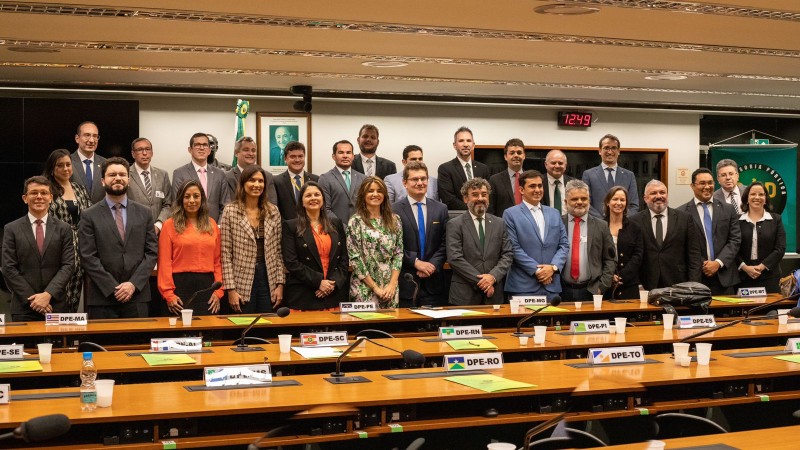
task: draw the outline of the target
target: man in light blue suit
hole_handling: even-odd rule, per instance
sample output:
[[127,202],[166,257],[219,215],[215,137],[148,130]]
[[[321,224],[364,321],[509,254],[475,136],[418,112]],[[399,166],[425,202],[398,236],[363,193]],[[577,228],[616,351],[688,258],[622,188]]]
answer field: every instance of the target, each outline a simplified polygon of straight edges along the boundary
[[565,264],[569,245],[567,231],[558,211],[541,203],[544,192],[544,176],[536,170],[529,170],[522,173],[519,179],[523,197],[523,202],[504,211],[503,218],[513,250],[514,259],[506,279],[505,290],[508,295],[545,295],[550,299],[561,292],[560,274]]
[[[392,204],[408,196],[403,180],[401,172],[388,175],[383,179],[386,184],[389,196],[389,200]],[[411,144],[405,147],[403,151],[403,156],[402,163],[404,167],[411,162],[423,162],[423,150],[419,146]],[[439,201],[438,190],[438,185],[437,178],[428,175],[428,185],[426,197]]]
[[618,186],[626,187],[628,194],[628,215],[631,216],[639,211],[639,202],[638,191],[635,176],[632,172],[619,166],[618,161],[620,153],[620,141],[616,136],[608,134],[602,137],[599,144],[599,151],[602,161],[600,165],[583,171],[582,181],[589,186],[591,202],[590,214],[594,217],[603,219],[603,200],[611,187]]

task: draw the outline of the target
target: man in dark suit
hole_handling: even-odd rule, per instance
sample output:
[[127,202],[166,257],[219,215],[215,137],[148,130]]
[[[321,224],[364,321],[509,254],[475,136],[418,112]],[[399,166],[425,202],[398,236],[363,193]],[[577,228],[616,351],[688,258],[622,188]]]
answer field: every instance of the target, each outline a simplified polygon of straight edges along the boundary
[[[306,159],[306,150],[304,145],[297,141],[291,141],[286,146],[284,150],[284,157],[288,170],[275,177],[275,187],[277,198],[277,205],[283,220],[289,220],[297,217],[297,213],[296,209],[300,190],[305,183],[309,181],[319,181],[319,176],[304,171]],[[342,223],[345,227],[347,223]]]
[[693,172],[691,186],[695,197],[680,208],[692,218],[697,231],[702,240],[701,248],[702,260],[702,283],[708,286],[714,295],[732,293],[735,286],[740,282],[736,260],[741,242],[741,234],[738,216],[730,204],[712,198],[714,187],[713,176],[708,168],[699,168]]
[[[234,147],[234,153],[237,159],[237,165],[225,173],[225,180],[230,201],[235,199],[240,176],[243,170],[247,167],[257,163],[257,149],[256,144],[253,138],[245,136],[237,140]],[[266,172],[265,187],[269,201],[274,204],[277,204],[277,196],[274,178],[269,172]]]
[[436,305],[443,304],[446,293],[446,282],[442,271],[446,258],[446,226],[448,218],[448,208],[442,203],[426,197],[428,172],[427,168],[423,162],[411,162],[406,165],[403,172],[403,177],[408,196],[397,200],[392,206],[393,211],[400,216],[403,232],[404,252],[401,271],[400,288],[400,307],[413,307],[414,283],[405,280],[405,274],[411,274],[419,287],[416,305]]
[[578,301],[591,300],[594,294],[603,294],[610,287],[616,266],[614,243],[607,223],[588,214],[590,201],[588,186],[580,180],[571,180],[566,187],[566,205],[567,213],[562,217],[568,234],[569,249],[561,279],[562,285],[562,299],[566,301]]
[[494,215],[501,216],[506,209],[522,202],[521,188],[519,185],[519,178],[525,158],[525,153],[524,144],[520,139],[514,138],[507,141],[504,147],[504,158],[507,163],[507,170],[501,172],[493,175],[489,179],[491,190],[489,205],[489,213]]
[[553,149],[546,154],[545,163],[547,182],[545,188],[542,203],[557,210],[562,214],[566,211],[565,200],[566,199],[565,188],[566,184],[574,178],[565,174],[567,163],[567,157],[561,150]]
[[355,211],[355,204],[359,188],[366,177],[359,172],[352,170],[353,146],[347,139],[334,143],[332,157],[335,163],[334,168],[319,177],[319,184],[324,194],[326,210],[334,213],[346,227],[350,217]]
[[472,153],[475,145],[471,130],[466,127],[461,127],[455,132],[453,146],[457,153],[456,158],[440,165],[438,169],[439,197],[441,201],[446,204],[449,210],[466,210],[467,208],[460,193],[461,186],[470,179],[477,177],[488,179],[490,175],[489,168],[485,164],[472,160]]
[[352,169],[368,176],[376,176],[382,180],[387,176],[397,172],[395,163],[385,158],[380,157],[376,155],[379,143],[379,132],[376,125],[366,124],[361,127],[357,141],[360,151],[359,155],[356,156],[352,164]]
[[508,295],[545,295],[550,299],[561,292],[560,274],[566,261],[568,247],[567,232],[561,217],[555,209],[541,204],[543,193],[543,175],[535,170],[529,170],[522,173],[520,180],[523,198],[523,203],[506,210],[503,215],[514,255],[514,260],[506,278],[505,290]]
[[151,142],[145,138],[141,137],[133,140],[131,153],[135,162],[132,168],[128,190],[128,198],[149,208],[155,223],[155,234],[160,233],[162,223],[170,217],[172,204],[174,199],[169,177],[166,171],[151,165],[152,159],[154,153]]
[[230,202],[230,193],[226,183],[224,171],[207,163],[208,155],[210,151],[209,140],[205,133],[196,133],[191,137],[188,151],[191,156],[191,162],[178,168],[173,171],[173,182],[172,189],[175,193],[179,192],[181,186],[186,180],[193,179],[199,181],[206,194],[209,211],[209,216],[218,222],[225,205]]
[[645,263],[641,265],[640,280],[646,290],[668,287],[681,282],[692,281],[700,282],[701,276],[701,266],[700,237],[691,222],[690,216],[680,211],[668,207],[668,193],[666,185],[658,180],[651,180],[646,186],[644,192],[644,200],[648,208],[631,217],[631,220],[638,221],[642,229],[644,249],[642,259]]
[[739,175],[737,162],[731,159],[721,159],[716,166],[716,178],[721,187],[713,193],[713,198],[731,205],[734,209],[737,215],[741,215],[742,211],[741,207],[742,203],[742,194],[744,190],[744,186],[739,183]]
[[473,178],[462,186],[462,196],[469,210],[448,223],[446,235],[448,261],[453,272],[449,294],[449,303],[455,305],[501,304],[504,300],[503,288],[505,276],[513,260],[513,252],[503,219],[487,213],[490,202],[491,185],[483,178]]
[[93,203],[100,201],[105,194],[102,184],[101,185],[100,167],[105,158],[96,154],[99,141],[99,134],[98,127],[92,122],[87,121],[80,124],[77,129],[75,140],[78,145],[78,149],[71,154],[73,172],[70,180],[84,186],[89,194]]
[[621,186],[626,188],[628,192],[628,214],[633,215],[639,211],[639,201],[635,175],[630,171],[619,166],[618,161],[620,153],[620,140],[615,136],[608,134],[602,137],[599,144],[599,151],[602,161],[600,165],[584,171],[582,179],[590,188],[591,204],[590,215],[599,218],[603,218],[603,200],[610,187]]
[[81,260],[90,286],[86,300],[88,319],[146,317],[151,296],[149,279],[157,260],[158,243],[154,231],[154,223],[149,208],[128,199],[126,194],[129,180],[129,166],[125,158],[111,157],[102,164],[102,183],[106,191],[106,197],[83,212],[79,227],[79,241]]
[[13,321],[44,321],[44,314],[51,312],[69,312],[66,303],[65,287],[73,273],[75,256],[70,226],[48,214],[50,204],[53,197],[52,186],[44,176],[35,176],[25,180],[22,198],[28,207],[28,215],[4,225],[2,259],[2,274],[11,293],[11,312]]

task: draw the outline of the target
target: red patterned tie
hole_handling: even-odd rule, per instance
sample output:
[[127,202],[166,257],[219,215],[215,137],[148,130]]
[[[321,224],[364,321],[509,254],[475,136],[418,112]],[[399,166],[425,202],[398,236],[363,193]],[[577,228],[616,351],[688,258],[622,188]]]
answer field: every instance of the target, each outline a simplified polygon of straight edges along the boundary
[[574,224],[571,254],[571,269],[570,274],[574,281],[577,282],[580,276],[580,245],[581,239],[580,226],[581,218],[575,216],[574,220]]

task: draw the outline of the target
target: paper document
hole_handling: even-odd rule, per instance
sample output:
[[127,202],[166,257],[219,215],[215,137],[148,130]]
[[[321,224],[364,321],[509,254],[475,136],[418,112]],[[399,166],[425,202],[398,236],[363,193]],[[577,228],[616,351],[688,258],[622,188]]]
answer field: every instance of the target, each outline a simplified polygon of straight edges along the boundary
[[536,385],[510,380],[494,375],[467,375],[463,376],[446,377],[445,380],[453,382],[486,392],[496,392],[500,391],[524,388],[537,387]]

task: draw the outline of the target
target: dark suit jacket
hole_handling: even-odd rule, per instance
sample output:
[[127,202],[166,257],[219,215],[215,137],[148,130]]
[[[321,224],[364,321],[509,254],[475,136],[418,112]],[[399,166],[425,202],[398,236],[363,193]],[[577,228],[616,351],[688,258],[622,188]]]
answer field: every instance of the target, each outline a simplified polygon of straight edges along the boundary
[[[206,195],[209,209],[209,216],[219,223],[221,214],[224,207],[231,199],[224,171],[208,163],[206,172],[207,182],[207,191]],[[172,189],[177,197],[181,185],[187,180],[192,179],[199,181],[199,178],[191,162],[178,168],[173,171],[173,180]]]
[[[442,203],[446,204],[449,210],[466,210],[467,207],[460,192],[462,185],[467,181],[463,166],[464,163],[456,157],[452,160],[442,164],[438,169],[439,197]],[[489,178],[490,173],[487,165],[471,159],[473,177]]]
[[623,280],[620,290],[633,286],[638,286],[640,282],[639,271],[643,261],[644,246],[642,226],[640,222],[626,217],[623,220],[623,227],[618,231],[617,244],[617,262],[616,269],[618,274]]
[[[105,197],[105,191],[101,181],[102,177],[102,172],[101,165],[106,159],[95,152],[94,161],[94,166],[92,169],[92,192],[89,192],[92,203],[96,203]],[[77,150],[70,155],[73,168],[73,172],[70,181],[77,183],[84,187],[88,192],[88,187],[85,178],[85,166],[80,155]]]
[[[396,164],[388,159],[379,156],[375,156],[376,161],[375,176],[383,180],[388,175],[397,173]],[[352,169],[361,173],[365,174],[362,157],[361,154],[355,156],[352,165]]]
[[174,199],[174,194],[167,172],[151,165],[149,169],[152,191],[152,195],[148,196],[145,187],[144,181],[135,166],[131,166],[129,187],[127,192],[128,198],[149,207],[155,222],[165,222],[171,215],[171,209]]
[[[504,299],[503,289],[505,276],[513,261],[513,252],[503,219],[492,215],[485,215],[484,226],[484,248],[481,247],[478,234],[471,216],[469,212],[465,212],[448,223],[446,232],[448,261],[453,271],[448,303],[456,305],[475,305],[485,303],[502,304]],[[490,274],[496,279],[494,297],[488,298],[477,285],[479,274]]]
[[[722,261],[723,266],[716,274],[722,286],[728,287],[737,285],[740,280],[736,260],[741,242],[741,234],[738,217],[731,205],[712,198],[713,203],[712,224],[712,239],[715,259]],[[693,219],[700,238],[702,262],[710,259],[705,244],[705,234],[703,230],[703,222],[697,210],[694,198],[680,208]]]
[[319,252],[311,229],[307,228],[302,236],[297,235],[297,218],[283,222],[282,241],[282,252],[285,266],[288,271],[284,293],[284,299],[289,308],[303,310],[316,310],[336,307],[341,302],[348,300],[349,286],[349,264],[344,227],[338,218],[330,218],[335,229],[330,233],[331,241],[328,271],[327,275],[324,279],[335,281],[335,288],[331,295],[321,299],[316,297],[315,293],[323,279],[323,270]]
[[[590,188],[590,193],[591,207],[590,212],[592,216],[599,218],[603,218],[603,201],[609,189],[614,186],[608,186],[607,179],[608,172],[603,169],[602,164],[583,171],[582,179]],[[639,201],[638,192],[635,175],[630,171],[619,166],[617,168],[614,180],[614,185],[625,187],[628,192],[628,214],[632,215],[639,212]]]
[[516,204],[514,197],[514,189],[507,169],[504,170],[491,176],[488,181],[491,187],[491,191],[488,212],[493,215],[502,216],[503,212]]
[[[238,185],[241,174],[238,165],[225,173],[225,181],[228,191],[229,202],[235,200]],[[266,171],[265,187],[269,201],[274,204],[276,204],[278,200],[276,192],[275,182],[273,175]]]
[[[543,197],[541,202],[546,205],[555,208],[550,199],[549,189],[547,175],[546,173],[542,175],[546,178],[543,181],[544,188],[544,192]],[[574,179],[574,178],[564,174],[561,181],[562,181],[564,186],[564,191],[565,189],[566,183]],[[565,196],[566,195],[562,196],[562,201],[565,200]]]
[[[766,220],[756,223],[756,229],[758,240],[758,257],[755,261],[750,258],[754,225],[742,219],[739,220],[742,238],[739,253],[736,260],[736,268],[741,263],[748,265],[756,265],[762,263],[768,268],[757,280],[778,277],[782,275],[780,264],[786,249],[786,235],[781,216],[770,212],[771,220]],[[749,283],[755,281],[740,270],[740,279]]]
[[2,255],[2,273],[8,287],[12,294],[11,309],[12,314],[37,314],[29,306],[28,297],[37,293],[48,292],[52,297],[50,303],[54,312],[67,312],[65,288],[74,271],[74,251],[71,227],[50,214],[47,219],[43,255],[39,253],[34,234],[27,213],[25,216],[5,225],[4,229]]
[[[426,202],[427,212],[425,219],[425,254],[420,256],[419,237],[419,230],[408,197],[395,202],[392,206],[393,211],[399,215],[402,224],[404,251],[400,279],[400,299],[409,299],[413,298],[414,284],[404,280],[405,273],[411,273],[419,285],[419,297],[444,296],[445,281],[442,270],[447,257],[446,252],[446,228],[448,217],[448,209],[443,203],[428,198]],[[414,263],[416,259],[429,262],[436,267],[436,272],[428,278],[420,279],[416,274]]]
[[[615,253],[613,240],[607,223],[603,220],[592,217],[588,214],[582,219],[587,221],[587,250],[589,285],[585,288],[593,294],[602,294],[610,287],[616,266],[614,258]],[[571,276],[568,268],[569,264],[565,263],[564,272],[561,277],[562,283],[566,283]],[[565,214],[562,218],[569,237],[569,229],[575,225],[569,222],[569,215]],[[568,239],[570,246],[568,250],[566,262],[569,262],[572,249],[572,242]],[[575,283],[576,279],[569,282]]]
[[[283,220],[293,219],[297,217],[297,213],[296,209],[297,203],[290,175],[288,170],[273,178],[277,199],[277,205]],[[304,171],[302,179],[303,184],[309,181],[313,181],[318,182],[319,176]]]
[[689,281],[701,282],[702,257],[700,250],[702,242],[697,230],[692,224],[690,216],[683,212],[668,207],[664,213],[667,217],[667,232],[661,247],[657,245],[651,221],[650,210],[646,209],[631,217],[630,220],[638,222],[642,230],[644,248],[640,273],[640,281],[646,290],[671,286],[678,283]]
[[127,218],[125,240],[122,240],[118,233],[112,211],[104,199],[82,213],[79,229],[79,240],[81,263],[91,284],[85,304],[92,306],[112,306],[118,303],[113,294],[116,286],[123,282],[129,281],[137,288],[130,302],[149,302],[151,298],[149,280],[157,261],[158,242],[153,227],[154,222],[149,208],[129,200],[127,204]]

